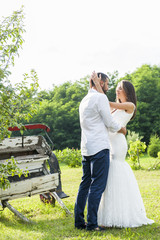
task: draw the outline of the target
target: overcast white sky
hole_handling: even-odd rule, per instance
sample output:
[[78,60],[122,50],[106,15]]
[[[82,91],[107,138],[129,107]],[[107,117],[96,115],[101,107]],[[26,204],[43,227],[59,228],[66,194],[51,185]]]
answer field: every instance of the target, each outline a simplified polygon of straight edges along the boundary
[[84,77],[89,74],[94,70],[106,73],[118,70],[121,77],[127,72],[131,72],[135,70],[143,64],[160,65],[160,0],[44,0],[4,0],[0,7],[0,19],[4,16],[9,16],[13,11],[18,10],[24,4],[26,32],[24,35],[25,42],[23,48],[20,52],[20,57],[16,59],[14,68],[11,69],[12,73],[10,78],[13,83],[23,80],[22,74],[26,72],[30,72],[30,69],[34,68],[38,74],[40,87],[44,89],[52,88],[52,84],[58,85],[69,80],[74,81]]

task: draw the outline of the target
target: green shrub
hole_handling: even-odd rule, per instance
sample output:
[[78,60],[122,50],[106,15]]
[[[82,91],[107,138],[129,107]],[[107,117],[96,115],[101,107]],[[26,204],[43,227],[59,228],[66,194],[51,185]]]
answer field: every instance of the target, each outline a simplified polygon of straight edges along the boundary
[[127,133],[126,140],[127,138],[128,149],[130,146],[130,142],[134,142],[138,140],[140,140],[144,137],[143,136],[139,136],[139,133],[137,133],[133,131],[128,130]]
[[143,156],[143,152],[145,152],[146,147],[147,147],[145,143],[146,142],[140,142],[142,141],[138,140],[133,142],[131,140],[130,143],[130,147],[128,151],[129,155],[129,159],[131,160],[133,165],[132,166],[133,169],[139,169],[141,168],[140,161],[140,157]]
[[59,162],[61,162],[66,164],[71,167],[77,167],[81,166],[82,157],[81,155],[81,151],[77,149],[71,148],[73,149],[66,148],[62,150],[55,150],[54,153],[56,156]]
[[151,135],[149,146],[148,144],[148,149],[147,151],[149,156],[156,158],[158,156],[158,152],[160,152],[160,140],[158,136],[157,135],[153,135],[152,137]]

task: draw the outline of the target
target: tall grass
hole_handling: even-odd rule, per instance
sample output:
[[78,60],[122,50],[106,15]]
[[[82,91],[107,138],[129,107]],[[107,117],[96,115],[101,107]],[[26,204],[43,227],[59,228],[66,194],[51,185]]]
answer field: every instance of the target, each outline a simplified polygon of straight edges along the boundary
[[[156,240],[160,239],[160,170],[149,171],[145,170],[138,170],[133,172],[137,179],[148,217],[154,220],[155,224],[140,227],[138,228],[119,229],[113,228],[109,229],[102,233],[92,232],[88,232],[84,230],[78,230],[74,228],[74,219],[73,215],[66,215],[65,211],[56,203],[55,207],[48,205],[44,205],[40,200],[38,195],[28,198],[18,199],[10,201],[13,206],[28,218],[33,221],[33,224],[25,224],[7,209],[0,213],[0,240],[14,240],[12,239],[20,240],[53,240],[84,239],[88,240],[91,239],[95,240],[106,239],[123,239],[130,240],[128,239],[139,240],[141,239],[146,240]],[[63,191],[71,196],[63,200],[68,209],[74,214],[74,205],[80,181],[81,181],[82,172],[81,168],[70,168],[62,163],[61,166]],[[150,161],[146,155],[141,161],[145,164],[147,170],[150,165]]]

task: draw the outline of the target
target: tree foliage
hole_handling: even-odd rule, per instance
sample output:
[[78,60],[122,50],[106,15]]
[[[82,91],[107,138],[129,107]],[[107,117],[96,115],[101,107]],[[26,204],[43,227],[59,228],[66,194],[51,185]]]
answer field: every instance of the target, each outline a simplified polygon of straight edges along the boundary
[[[19,56],[19,49],[21,48],[24,41],[22,36],[25,30],[23,20],[24,19],[23,8],[19,11],[16,11],[10,16],[3,19],[2,23],[0,23],[0,141],[6,137],[10,137],[11,134],[7,128],[16,126],[21,127],[23,121],[28,121],[36,111],[35,103],[38,103],[37,93],[38,89],[38,78],[36,72],[32,69],[30,74],[24,74],[22,81],[14,86],[10,82],[9,77],[11,74],[10,70],[10,66],[14,66],[14,60],[16,56]],[[0,163],[0,188],[6,189],[10,184],[7,176],[17,174],[20,176],[24,172],[18,168],[15,160],[12,158],[5,164]],[[28,80],[32,80],[29,85]]]
[[25,31],[24,27],[24,23],[23,21],[24,17],[23,10],[23,6],[20,10],[21,11],[16,11],[10,16],[5,18],[4,17],[2,22],[0,25],[0,69],[1,67],[0,75],[0,79],[3,79],[9,75],[10,73],[8,69],[9,65],[14,65],[14,62],[15,56],[19,55],[18,51],[22,46],[24,40],[23,39],[22,35]]
[[[14,66],[14,60],[16,56],[19,56],[19,49],[21,48],[24,41],[22,35],[25,32],[24,27],[23,18],[24,20],[23,7],[21,10],[13,13],[10,17],[4,18],[0,26],[0,114],[0,139],[10,135],[10,132],[8,131],[8,127],[15,126],[20,126],[23,119],[28,122],[34,112],[35,114],[35,102],[39,99],[35,99],[38,89],[38,78],[36,72],[32,69],[30,74],[24,74],[22,82],[17,84],[14,87],[8,77],[12,74],[9,70],[10,66]],[[28,80],[32,80],[29,85]]]

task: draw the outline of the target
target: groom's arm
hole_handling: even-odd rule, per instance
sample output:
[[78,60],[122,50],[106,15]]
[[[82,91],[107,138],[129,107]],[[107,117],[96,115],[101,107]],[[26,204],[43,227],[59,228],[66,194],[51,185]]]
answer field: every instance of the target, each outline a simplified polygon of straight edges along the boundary
[[99,111],[105,125],[110,131],[115,132],[119,131],[120,130],[125,131],[121,128],[123,127],[115,121],[112,116],[110,112],[110,108],[108,99],[106,95],[104,94],[99,93],[98,106]]

